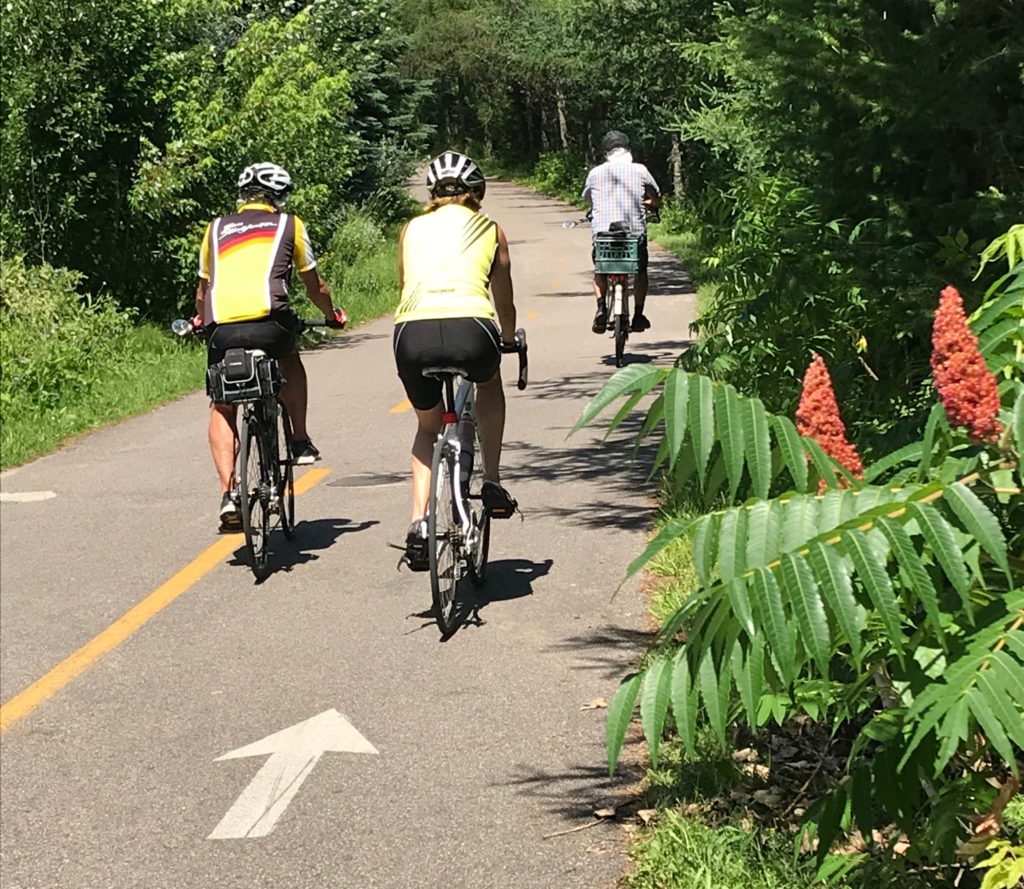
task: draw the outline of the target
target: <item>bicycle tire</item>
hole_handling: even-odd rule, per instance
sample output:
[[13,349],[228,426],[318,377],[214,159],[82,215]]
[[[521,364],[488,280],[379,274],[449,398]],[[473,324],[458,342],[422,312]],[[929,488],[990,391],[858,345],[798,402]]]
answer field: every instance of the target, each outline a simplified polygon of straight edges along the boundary
[[428,505],[428,546],[429,566],[434,614],[442,636],[446,637],[456,630],[457,590],[461,557],[461,526],[454,513],[453,458],[443,437],[435,446],[432,462],[431,487]]
[[279,424],[277,464],[279,469],[277,481],[277,489],[279,493],[280,515],[281,528],[287,540],[293,540],[295,535],[295,506],[294,473],[292,442],[292,425],[286,408],[279,404],[280,420]]
[[629,330],[629,320],[626,289],[622,284],[616,283],[615,287],[616,293],[612,304],[619,306],[620,310],[614,317],[615,367],[622,368],[625,345]]
[[477,544],[468,554],[468,574],[474,587],[481,587],[486,580],[491,526],[491,517],[484,507],[480,494],[483,482],[482,450],[478,435],[475,441],[476,454],[479,458],[474,461],[474,470],[470,480],[470,492],[475,498],[468,502],[478,504],[472,511],[473,521],[476,526]]
[[270,533],[269,498],[269,474],[262,420],[254,414],[244,416],[240,445],[238,478],[242,524],[250,567],[257,580],[263,580],[269,572],[268,541]]

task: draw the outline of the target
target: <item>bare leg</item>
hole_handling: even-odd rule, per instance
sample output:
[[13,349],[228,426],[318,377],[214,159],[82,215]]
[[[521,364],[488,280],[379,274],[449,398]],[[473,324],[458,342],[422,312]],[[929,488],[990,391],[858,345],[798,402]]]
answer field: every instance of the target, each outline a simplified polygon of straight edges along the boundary
[[236,422],[236,407],[231,405],[213,403],[211,407],[208,435],[211,452],[220,482],[222,494],[232,489],[234,485],[234,470],[239,446]]
[[292,424],[294,439],[308,439],[306,424],[308,390],[306,373],[298,351],[296,351],[279,360],[279,369],[286,382],[278,396],[287,410]]
[[411,520],[415,521],[425,516],[429,499],[431,468],[434,444],[443,424],[443,410],[440,402],[434,408],[423,411],[416,409],[418,428],[413,442],[411,459],[413,482],[412,511]]
[[477,419],[484,462],[484,479],[497,482],[501,480],[499,467],[502,448],[505,417],[505,398],[499,369],[489,381],[477,384]]
[[606,298],[608,282],[608,275],[596,274],[594,276],[593,287],[598,304]]

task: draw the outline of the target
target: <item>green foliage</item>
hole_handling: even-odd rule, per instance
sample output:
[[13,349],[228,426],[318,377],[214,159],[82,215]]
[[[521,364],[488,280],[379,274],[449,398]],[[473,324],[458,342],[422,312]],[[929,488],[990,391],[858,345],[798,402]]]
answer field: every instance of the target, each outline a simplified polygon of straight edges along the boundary
[[19,258],[0,262],[0,363],[4,368],[0,386],[0,396],[6,417],[28,403],[44,410],[56,408],[64,401],[102,384],[105,369],[116,360],[132,327],[132,315],[119,310],[109,297],[85,302],[78,291],[82,278],[80,274],[49,266],[27,267]]
[[162,320],[190,301],[199,239],[206,220],[235,206],[237,173],[248,162],[270,159],[287,167],[298,185],[290,209],[306,217],[320,248],[356,206],[392,225],[409,214],[404,183],[431,130],[418,113],[426,87],[398,70],[407,41],[394,24],[396,0],[291,2],[281,7],[228,0],[177,0],[155,4],[78,2],[71,10],[56,0],[15,0],[4,14],[2,38],[9,70],[0,119],[0,172],[8,188],[2,208],[2,252],[80,270],[90,292],[108,291],[120,303]]
[[614,424],[652,395],[639,437],[661,431],[656,466],[665,467],[672,489],[694,488],[723,508],[667,522],[630,569],[633,573],[679,538],[689,541],[699,588],[665,618],[653,650],[615,698],[607,729],[608,760],[613,767],[635,700],[655,763],[670,712],[682,743],[692,750],[699,725],[709,725],[724,745],[729,725],[742,722],[752,730],[798,717],[826,723],[832,732],[855,738],[842,781],[811,811],[808,828],[817,838],[820,864],[839,835],[857,828],[864,836],[891,822],[911,840],[912,857],[951,861],[960,830],[955,813],[985,810],[995,794],[987,780],[1018,773],[1024,747],[1024,501],[1021,489],[1024,446],[1024,368],[1013,360],[1020,334],[1019,313],[1024,263],[1019,263],[996,286],[972,321],[991,366],[1008,370],[1001,388],[1003,436],[998,446],[983,449],[947,424],[938,406],[919,441],[865,468],[866,483],[851,479],[787,421],[729,386],[681,369],[626,368],[614,375],[585,409],[579,427],[625,396]]
[[809,889],[818,884],[811,869],[795,864],[786,850],[786,838],[772,833],[748,832],[729,824],[715,830],[668,809],[658,815],[657,829],[639,843],[632,852],[637,864],[625,883],[632,889],[735,889]]
[[71,435],[142,410],[201,385],[205,358],[201,346],[185,347],[165,329],[137,325],[131,313],[118,309],[109,298],[87,301],[78,292],[81,275],[46,265],[26,267],[18,258],[0,263],[0,362],[5,370],[0,380],[0,407],[4,419],[0,429],[0,465],[7,467],[44,453]]
[[1005,840],[994,840],[987,850],[989,856],[974,866],[979,869],[985,869],[981,889],[1017,889],[1024,881],[1024,847],[1016,846]]

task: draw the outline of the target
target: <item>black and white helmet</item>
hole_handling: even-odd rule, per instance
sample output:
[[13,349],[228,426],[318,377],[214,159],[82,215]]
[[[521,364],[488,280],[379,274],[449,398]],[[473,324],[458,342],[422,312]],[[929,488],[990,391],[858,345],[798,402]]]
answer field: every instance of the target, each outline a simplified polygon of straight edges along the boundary
[[282,202],[291,194],[293,187],[292,180],[288,172],[280,166],[272,163],[262,162],[247,166],[240,175],[238,181],[238,188],[243,197],[255,193],[262,193],[270,197],[276,202]]
[[469,157],[461,153],[450,150],[439,154],[430,164],[427,171],[426,184],[431,196],[435,198],[446,197],[469,193],[474,194],[478,200],[483,199],[486,188],[485,177],[477,164]]

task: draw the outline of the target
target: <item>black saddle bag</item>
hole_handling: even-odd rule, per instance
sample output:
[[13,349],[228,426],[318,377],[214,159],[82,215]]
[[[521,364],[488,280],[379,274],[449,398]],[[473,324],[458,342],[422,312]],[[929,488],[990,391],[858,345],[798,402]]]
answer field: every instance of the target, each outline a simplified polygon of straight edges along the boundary
[[280,389],[282,382],[276,361],[262,353],[239,348],[227,350],[222,361],[209,367],[207,371],[207,391],[212,401],[230,404],[257,400],[263,397],[276,394]]

